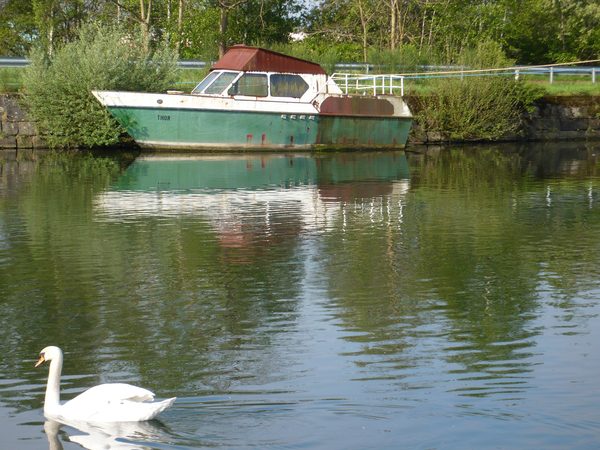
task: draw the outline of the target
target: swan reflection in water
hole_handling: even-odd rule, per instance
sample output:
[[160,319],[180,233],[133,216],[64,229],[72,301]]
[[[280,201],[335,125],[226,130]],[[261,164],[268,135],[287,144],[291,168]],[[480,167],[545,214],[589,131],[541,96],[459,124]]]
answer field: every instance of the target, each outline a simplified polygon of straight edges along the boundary
[[165,442],[168,435],[166,428],[161,422],[156,420],[140,422],[91,423],[69,420],[49,420],[44,423],[44,430],[48,439],[50,450],[64,450],[59,437],[59,431],[64,425],[86,434],[80,435],[69,433],[68,440],[78,444],[87,449],[92,450],[137,450],[148,447],[151,442]]

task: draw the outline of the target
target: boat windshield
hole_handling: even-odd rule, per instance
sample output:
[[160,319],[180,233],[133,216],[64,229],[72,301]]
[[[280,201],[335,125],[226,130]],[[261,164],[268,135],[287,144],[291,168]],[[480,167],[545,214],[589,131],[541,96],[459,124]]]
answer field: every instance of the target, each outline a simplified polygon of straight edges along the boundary
[[208,75],[191,93],[198,94],[219,94],[224,91],[226,87],[230,85],[234,78],[238,76],[238,72],[212,72],[208,74]]
[[205,79],[193,89],[192,93],[200,93],[221,73],[217,72],[210,72],[208,76],[204,78]]
[[198,94],[202,93],[207,94],[221,94],[225,88],[227,88],[238,74],[237,72],[212,72],[191,92]]

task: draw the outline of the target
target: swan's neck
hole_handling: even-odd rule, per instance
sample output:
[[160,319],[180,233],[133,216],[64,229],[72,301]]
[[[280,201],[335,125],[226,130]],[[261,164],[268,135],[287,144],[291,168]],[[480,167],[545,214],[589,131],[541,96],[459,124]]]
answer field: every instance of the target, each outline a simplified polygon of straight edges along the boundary
[[60,405],[60,381],[63,362],[63,356],[61,354],[50,361],[49,373],[46,392],[45,396],[44,411],[48,412]]

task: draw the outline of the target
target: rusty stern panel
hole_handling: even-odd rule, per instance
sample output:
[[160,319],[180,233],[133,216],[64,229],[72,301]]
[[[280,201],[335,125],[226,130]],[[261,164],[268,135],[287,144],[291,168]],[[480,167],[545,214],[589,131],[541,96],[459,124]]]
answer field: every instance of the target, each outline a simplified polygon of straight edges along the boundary
[[411,125],[413,119],[394,117],[381,118],[373,117],[353,117],[320,115],[315,143],[319,146],[330,146],[352,148],[372,148],[376,147],[395,148],[402,148],[406,142]]
[[320,114],[330,115],[375,116],[394,116],[394,107],[392,103],[385,99],[375,97],[353,96],[333,96],[325,99],[321,105]]

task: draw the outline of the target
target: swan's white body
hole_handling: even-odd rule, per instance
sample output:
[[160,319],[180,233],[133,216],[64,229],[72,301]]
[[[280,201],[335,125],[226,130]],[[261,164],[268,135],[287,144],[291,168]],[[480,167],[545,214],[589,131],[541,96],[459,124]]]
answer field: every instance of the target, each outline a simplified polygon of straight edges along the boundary
[[127,384],[105,384],[93,387],[64,404],[60,405],[60,382],[63,360],[62,351],[57,347],[50,346],[43,349],[36,367],[46,361],[50,361],[50,366],[44,406],[44,414],[48,417],[52,418],[93,422],[135,422],[151,420],[174,403],[175,398],[170,399],[159,402],[153,402],[154,394],[148,390]]

